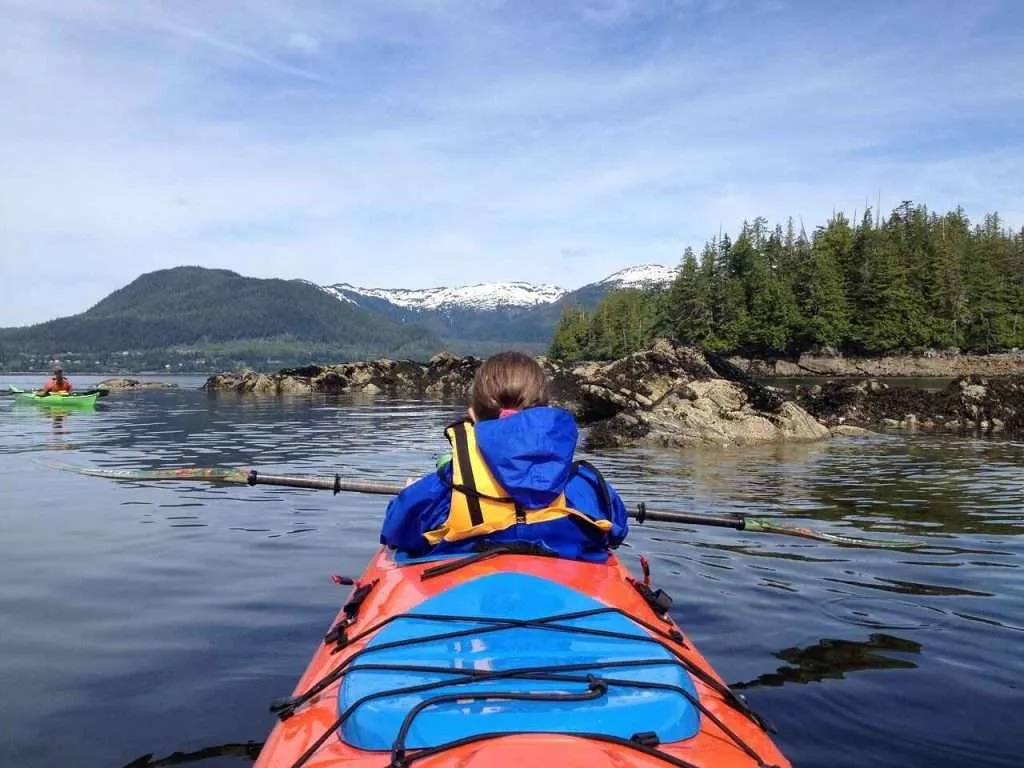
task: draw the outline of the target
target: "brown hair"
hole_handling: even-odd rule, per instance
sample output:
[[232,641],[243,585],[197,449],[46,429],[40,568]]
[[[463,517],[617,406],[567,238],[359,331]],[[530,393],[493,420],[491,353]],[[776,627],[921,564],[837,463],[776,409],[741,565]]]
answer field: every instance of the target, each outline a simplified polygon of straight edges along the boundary
[[549,403],[549,383],[544,371],[534,358],[521,352],[505,351],[487,358],[477,371],[474,378],[470,403],[477,420],[497,419],[502,409],[523,409]]

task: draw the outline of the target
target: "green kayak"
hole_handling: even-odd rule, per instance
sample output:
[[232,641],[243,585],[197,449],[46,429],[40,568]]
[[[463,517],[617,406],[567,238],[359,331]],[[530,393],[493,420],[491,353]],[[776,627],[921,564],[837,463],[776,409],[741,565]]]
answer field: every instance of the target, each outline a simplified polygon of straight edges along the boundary
[[94,407],[99,396],[100,391],[94,391],[79,393],[53,393],[44,396],[33,391],[24,390],[9,384],[9,389],[14,393],[17,401],[50,407],[56,407],[65,408],[69,407],[82,408],[90,408]]

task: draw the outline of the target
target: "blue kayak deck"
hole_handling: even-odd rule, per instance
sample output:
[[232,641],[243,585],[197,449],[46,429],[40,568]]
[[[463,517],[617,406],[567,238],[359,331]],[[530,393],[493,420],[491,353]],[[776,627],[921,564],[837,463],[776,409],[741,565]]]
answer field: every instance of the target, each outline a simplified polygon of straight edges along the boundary
[[[520,573],[495,573],[473,579],[429,599],[379,630],[345,676],[339,690],[339,711],[343,713],[365,697],[373,697],[356,706],[339,731],[347,744],[366,750],[390,750],[411,711],[433,698],[464,694],[459,698],[426,705],[410,719],[405,747],[422,748],[483,734],[516,732],[593,733],[627,739],[639,733],[655,732],[663,743],[691,738],[699,731],[700,715],[681,690],[696,698],[695,685],[676,657],[638,624],[587,595],[553,581]],[[507,620],[536,622],[549,617],[603,609],[591,615],[562,619],[545,625],[510,626]],[[572,670],[535,672],[529,676],[500,676],[501,672],[572,665]],[[607,691],[587,691],[589,674],[607,682]],[[543,694],[550,699],[504,700],[502,695]],[[587,629],[620,634],[627,638],[587,634]],[[423,685],[427,690],[399,692],[395,690]],[[479,630],[455,637],[436,637],[468,630]],[[489,674],[489,678],[472,680],[471,674]],[[478,696],[484,693],[498,694],[491,698]],[[428,615],[450,617],[439,620]]]

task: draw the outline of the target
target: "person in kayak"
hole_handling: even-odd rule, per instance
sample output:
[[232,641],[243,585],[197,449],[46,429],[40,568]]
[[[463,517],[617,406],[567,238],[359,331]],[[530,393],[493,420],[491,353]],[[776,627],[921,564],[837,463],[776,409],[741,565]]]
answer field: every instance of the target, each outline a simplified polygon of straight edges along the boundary
[[64,378],[61,366],[58,366],[53,369],[53,377],[46,382],[43,387],[42,392],[46,394],[63,393],[71,393],[73,390],[73,386],[69,379]]
[[410,557],[477,552],[483,544],[529,543],[560,557],[597,562],[606,562],[609,548],[617,547],[628,534],[628,516],[619,494],[588,462],[573,462],[578,433],[574,417],[565,410],[549,405],[549,383],[542,367],[530,356],[516,352],[502,352],[487,359],[475,373],[467,419],[448,426],[444,432],[453,448],[451,460],[441,463],[436,472],[411,483],[388,504],[380,538],[381,543]]

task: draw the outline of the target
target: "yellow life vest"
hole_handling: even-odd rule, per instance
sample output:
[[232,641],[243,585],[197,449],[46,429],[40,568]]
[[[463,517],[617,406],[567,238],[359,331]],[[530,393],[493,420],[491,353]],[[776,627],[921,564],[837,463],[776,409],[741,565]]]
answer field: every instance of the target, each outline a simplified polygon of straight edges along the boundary
[[478,448],[473,425],[467,422],[461,422],[447,427],[445,434],[452,446],[452,491],[449,514],[442,526],[422,534],[432,546],[444,541],[450,542],[483,536],[507,529],[518,523],[535,524],[571,517],[606,533],[612,530],[612,524],[609,520],[595,519],[580,511],[569,507],[563,491],[550,505],[537,509],[524,509],[513,500],[495,479]]

